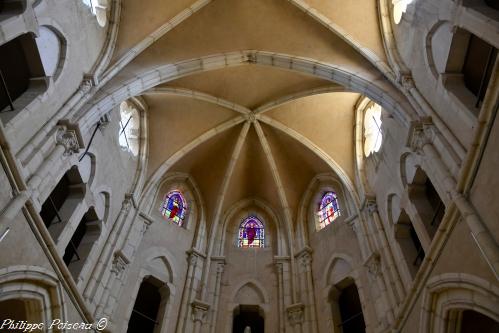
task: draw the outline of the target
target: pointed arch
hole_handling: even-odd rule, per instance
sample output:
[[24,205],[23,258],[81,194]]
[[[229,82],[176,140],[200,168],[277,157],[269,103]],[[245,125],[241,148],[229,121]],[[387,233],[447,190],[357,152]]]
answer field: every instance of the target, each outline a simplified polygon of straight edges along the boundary
[[258,280],[254,279],[245,279],[237,284],[233,290],[230,300],[231,300],[235,303],[239,303],[237,300],[238,293],[244,288],[247,286],[247,287],[251,288],[251,290],[255,291],[256,295],[259,296],[260,300],[263,304],[268,304],[270,299],[264,287]]
[[360,73],[352,73],[347,70],[311,59],[292,55],[251,50],[242,51],[213,55],[183,61],[173,64],[162,65],[156,69],[143,73],[129,80],[114,90],[101,90],[101,95],[95,95],[96,103],[83,108],[72,117],[76,120],[84,120],[92,123],[97,120],[106,112],[127,98],[138,95],[155,86],[182,77],[202,72],[228,67],[252,64],[252,65],[269,66],[279,68],[317,77],[337,83],[353,91],[361,93],[367,96],[397,117],[401,123],[407,126],[411,120],[416,120],[416,113],[403,94],[386,79],[382,78],[374,82],[362,77]]

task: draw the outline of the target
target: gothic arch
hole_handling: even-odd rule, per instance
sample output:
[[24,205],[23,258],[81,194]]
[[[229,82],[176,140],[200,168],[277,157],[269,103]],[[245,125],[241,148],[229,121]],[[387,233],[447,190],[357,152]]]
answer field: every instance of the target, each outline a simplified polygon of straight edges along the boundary
[[[275,230],[275,235],[274,235],[277,246],[276,255],[285,255],[289,249],[289,247],[283,229],[284,227],[281,221],[269,204],[257,198],[249,198],[238,201],[228,209],[222,220],[223,222],[222,227],[217,230],[213,230],[212,232],[216,233],[218,241],[220,242],[214,241],[220,245],[218,249],[215,248],[213,253],[217,253],[217,255],[224,255],[224,249],[226,241],[227,230],[231,224],[242,222],[236,219],[237,214],[256,207],[257,210],[261,210],[267,216],[263,217],[257,213],[257,217],[262,220],[266,229],[270,228]],[[266,237],[270,234],[266,231]]]
[[52,272],[44,268],[36,266],[11,266],[7,268],[0,269],[0,288],[2,292],[0,295],[0,301],[5,301],[14,299],[32,301],[36,306],[36,311],[40,311],[41,319],[44,323],[49,323],[54,319],[60,319],[64,321],[66,317],[66,311],[64,305],[64,299],[63,292],[58,277]]
[[155,70],[144,73],[128,81],[121,87],[112,91],[103,92],[97,98],[98,102],[90,107],[83,108],[73,117],[78,120],[93,122],[120,102],[134,96],[138,95],[155,86],[178,78],[206,71],[232,66],[238,66],[247,64],[276,67],[322,78],[342,85],[350,90],[364,94],[397,117],[402,124],[408,125],[410,120],[415,118],[414,110],[405,99],[404,95],[387,81],[382,82],[386,84],[383,89],[357,75],[335,66],[331,66],[314,60],[291,55],[251,50],[226,53],[222,55],[209,55],[201,58],[185,60],[177,63],[164,65]]
[[254,279],[247,279],[238,283],[233,290],[230,299],[236,304],[240,304],[236,298],[237,298],[238,294],[241,290],[247,286],[256,292],[260,299],[261,303],[259,304],[255,304],[253,305],[258,305],[269,304],[269,297],[265,289],[262,284],[258,281]]
[[479,312],[499,322],[499,288],[493,284],[479,277],[470,274],[462,273],[445,273],[431,278],[423,292],[422,301],[422,306],[420,318],[420,332],[423,333],[441,332],[446,331],[449,320],[449,314],[454,309],[468,309]]
[[318,174],[310,182],[300,201],[297,219],[297,237],[299,242],[302,246],[306,246],[309,242],[309,223],[311,223],[310,219],[312,219],[311,212],[312,206],[320,200],[320,192],[326,189],[330,190],[333,189],[338,195],[340,203],[340,210],[342,211],[343,217],[347,218],[356,213],[357,209],[356,203],[347,190],[348,188],[335,174]]
[[[170,252],[166,248],[162,247],[153,247],[148,249],[144,253],[144,257],[147,258],[146,261],[148,266],[152,266],[151,265],[155,259],[160,259],[164,265],[167,272],[168,277],[167,277],[165,282],[172,283],[177,279],[177,269],[171,264],[175,262]],[[162,277],[163,281],[165,277]]]
[[142,193],[138,206],[142,206],[144,212],[150,213],[154,211],[158,211],[159,203],[162,199],[164,195],[160,190],[171,188],[176,185],[181,186],[187,190],[187,198],[189,209],[185,217],[186,221],[185,228],[195,233],[195,247],[201,249],[206,246],[207,230],[205,215],[205,208],[199,187],[191,176],[187,174],[178,172],[165,174],[159,181],[153,183],[150,180]]

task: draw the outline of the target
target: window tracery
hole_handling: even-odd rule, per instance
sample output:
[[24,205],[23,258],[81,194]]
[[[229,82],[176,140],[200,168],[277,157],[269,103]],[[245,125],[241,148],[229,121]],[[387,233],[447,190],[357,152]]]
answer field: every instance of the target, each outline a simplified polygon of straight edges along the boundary
[[170,220],[180,226],[183,224],[187,209],[187,204],[184,197],[180,191],[174,190],[166,194],[162,203],[160,209],[161,214],[165,219]]
[[139,127],[140,125],[139,114],[137,110],[134,106],[129,103],[125,101],[121,103],[120,108],[120,113],[119,136],[119,143],[122,149],[128,151],[134,155],[134,156],[138,156],[139,146]]
[[238,238],[238,248],[263,248],[265,239],[265,232],[263,223],[255,216],[249,216],[241,222],[239,229]]
[[378,104],[374,104],[366,110],[364,117],[364,135],[365,139],[364,144],[364,153],[366,157],[375,152],[379,151],[382,143],[381,116],[382,108]]

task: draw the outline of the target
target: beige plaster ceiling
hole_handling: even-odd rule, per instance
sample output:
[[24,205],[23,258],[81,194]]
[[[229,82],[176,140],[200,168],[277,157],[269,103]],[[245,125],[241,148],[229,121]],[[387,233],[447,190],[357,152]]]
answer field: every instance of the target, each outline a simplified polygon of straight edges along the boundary
[[362,94],[373,90],[375,96],[393,95],[392,104],[405,103],[404,97],[391,82],[379,26],[376,0],[143,0],[122,0],[120,23],[114,53],[93,103],[88,109],[134,95],[142,95],[148,107],[148,129],[149,151],[147,177],[154,182],[169,172],[181,172],[190,174],[198,186],[205,203],[207,223],[211,223],[238,201],[248,198],[259,198],[271,205],[285,219],[295,219],[303,194],[313,178],[322,173],[336,174],[351,191],[355,177],[354,148],[355,107]]
[[209,94],[216,97],[225,99],[246,107],[250,109],[254,109],[264,104],[285,96],[296,94],[301,92],[321,88],[338,88],[342,87],[326,80],[289,71],[273,68],[268,68],[260,66],[240,66],[236,67],[219,69],[192,75],[169,82],[159,87],[180,87]]

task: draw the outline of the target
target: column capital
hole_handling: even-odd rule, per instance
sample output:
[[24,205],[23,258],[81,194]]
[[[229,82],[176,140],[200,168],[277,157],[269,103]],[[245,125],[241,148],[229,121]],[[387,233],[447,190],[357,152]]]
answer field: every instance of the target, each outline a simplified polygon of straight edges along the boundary
[[286,308],[288,319],[292,326],[303,323],[304,315],[304,307],[305,307],[303,303],[296,303],[291,305]]
[[381,271],[381,259],[379,253],[375,252],[373,252],[367,259],[364,264],[368,270],[368,271],[372,276],[376,278],[380,273]]
[[216,265],[216,273],[219,274],[223,273],[223,270],[224,272],[226,262],[225,257],[221,256],[216,256],[218,257],[211,257],[211,261]]
[[186,251],[186,252],[188,256],[189,265],[194,266],[195,266],[200,258],[205,259],[206,257],[206,255],[205,254],[200,252],[196,249],[194,248],[189,249],[191,250]]
[[113,256],[113,259],[111,271],[116,274],[117,277],[121,278],[123,275],[130,261],[122,251],[116,251]]
[[142,234],[145,234],[149,228],[154,222],[154,219],[147,214],[143,212],[140,212],[139,215],[143,220]]
[[425,145],[433,143],[436,136],[437,130],[430,118],[424,118],[419,121],[415,121],[411,123],[408,137],[406,145],[412,150],[416,152],[421,151]]
[[80,90],[81,90],[83,94],[87,94],[95,85],[96,87],[96,80],[94,76],[94,75],[89,74],[85,74],[80,84]]
[[193,322],[198,322],[203,323],[210,306],[208,303],[199,300],[195,300],[191,303],[192,313],[192,318]]
[[378,206],[375,198],[373,199],[368,199],[366,203],[366,207],[369,214],[371,215],[377,212],[378,212]]
[[79,151],[80,147],[77,135],[75,130],[69,130],[61,126],[57,131],[55,140],[57,145],[61,145],[64,149],[63,156],[70,156]]

